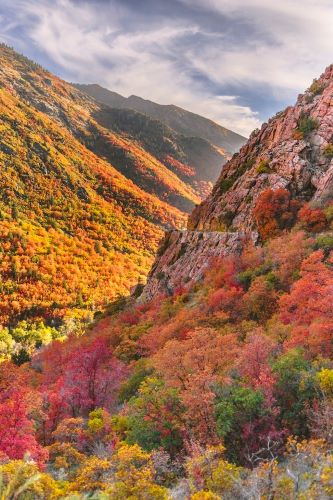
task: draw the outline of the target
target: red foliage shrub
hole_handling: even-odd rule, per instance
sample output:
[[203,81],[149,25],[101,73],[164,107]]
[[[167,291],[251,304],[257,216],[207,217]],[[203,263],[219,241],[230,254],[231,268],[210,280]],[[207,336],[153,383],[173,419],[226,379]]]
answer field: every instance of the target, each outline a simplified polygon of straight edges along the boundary
[[242,348],[239,363],[239,367],[242,375],[248,379],[255,388],[258,383],[260,386],[260,381],[264,373],[270,372],[269,363],[268,365],[269,358],[274,348],[274,342],[259,330],[249,335],[246,343]]
[[301,264],[303,260],[311,251],[311,245],[312,241],[306,237],[304,231],[298,231],[285,234],[271,240],[265,248],[266,252],[267,258],[272,264],[274,269],[274,273],[278,279],[280,289],[288,291],[293,282],[297,279]]
[[291,199],[291,195],[289,191],[282,188],[276,190],[268,189],[263,192],[259,197],[253,212],[254,218],[257,225],[260,236],[264,240],[279,234],[281,230],[291,228],[294,223],[295,223],[299,206],[299,202]]
[[209,311],[214,312],[221,310],[227,313],[232,320],[239,316],[241,300],[244,292],[242,288],[239,285],[238,287],[234,286],[235,287],[225,288],[227,287],[220,288],[209,295],[208,299],[208,303]]
[[114,357],[112,352],[104,338],[97,338],[89,345],[83,346],[72,352],[68,363],[64,380],[64,387],[68,392],[67,404],[71,407],[72,416],[85,415],[95,408],[100,407],[110,408],[115,401],[116,392],[126,372],[124,365]]
[[290,294],[283,295],[280,300],[280,316],[284,323],[292,325],[292,331],[290,339],[286,342],[286,346],[291,347],[299,346],[306,347],[307,354],[312,355],[322,354],[325,357],[333,354],[332,334],[333,330],[333,274],[330,266],[324,263],[324,255],[322,250],[318,250],[310,255],[303,263],[301,269],[301,278],[292,287]]
[[319,209],[315,209],[311,208],[307,203],[300,210],[298,214],[298,218],[304,227],[306,229],[311,232],[315,233],[323,231],[327,226],[327,220],[323,210]]
[[249,289],[243,298],[244,309],[246,315],[249,319],[261,322],[268,320],[270,318],[277,308],[277,293],[266,280],[264,276],[259,276],[253,280]]

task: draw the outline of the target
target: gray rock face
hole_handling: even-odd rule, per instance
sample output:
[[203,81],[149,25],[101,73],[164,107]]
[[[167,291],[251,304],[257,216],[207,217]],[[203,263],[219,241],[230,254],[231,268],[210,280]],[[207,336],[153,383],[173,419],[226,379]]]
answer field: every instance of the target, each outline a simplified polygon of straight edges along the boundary
[[244,245],[249,238],[255,242],[257,237],[256,233],[246,234],[242,232],[212,232],[190,231],[169,231],[166,235],[160,246],[157,258],[148,277],[147,283],[141,296],[140,301],[147,301],[160,294],[171,294],[180,286],[184,287],[190,283],[200,280],[214,258],[240,253]]

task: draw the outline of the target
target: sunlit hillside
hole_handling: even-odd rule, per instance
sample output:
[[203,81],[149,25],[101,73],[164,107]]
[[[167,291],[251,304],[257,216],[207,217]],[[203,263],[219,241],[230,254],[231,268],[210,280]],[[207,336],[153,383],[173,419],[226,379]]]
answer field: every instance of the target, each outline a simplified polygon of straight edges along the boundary
[[[162,233],[162,228],[181,226],[185,220],[185,214],[141,189],[121,174],[108,162],[97,156],[75,138],[70,130],[76,128],[83,131],[88,116],[70,98],[68,90],[55,78],[45,85],[51,85],[50,99],[42,101],[40,86],[34,95],[35,82],[47,77],[44,72],[8,50],[3,48],[14,60],[12,66],[9,60],[1,66],[0,115],[1,202],[1,247],[3,257],[1,263],[1,324],[14,324],[24,319],[42,318],[46,321],[62,322],[70,310],[79,317],[98,310],[120,294],[128,294],[129,287],[145,276]],[[49,105],[53,112],[46,113],[37,110],[37,97],[41,108]],[[23,95],[27,81],[31,87],[31,95]],[[18,73],[17,69],[21,64],[26,66],[26,73]],[[66,116],[61,115],[67,105],[69,110]],[[66,117],[72,124],[62,125]]]

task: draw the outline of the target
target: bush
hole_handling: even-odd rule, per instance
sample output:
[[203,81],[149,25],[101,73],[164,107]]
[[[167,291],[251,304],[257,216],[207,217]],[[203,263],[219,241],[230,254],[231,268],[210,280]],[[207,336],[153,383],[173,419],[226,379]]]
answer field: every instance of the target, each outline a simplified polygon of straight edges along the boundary
[[307,204],[300,209],[298,216],[299,220],[304,228],[310,232],[315,233],[323,231],[327,226],[327,220],[324,212],[320,209],[313,209]]
[[256,171],[259,174],[270,173],[271,171],[271,167],[270,169],[269,162],[266,160],[261,160],[258,165]]
[[128,378],[122,385],[120,389],[118,398],[120,403],[127,401],[132,397],[136,395],[141,384],[145,378],[152,374],[153,370],[149,365],[146,359],[140,359],[136,364],[132,374]]
[[314,95],[318,95],[322,93],[325,88],[325,85],[315,79],[311,85],[308,90]]
[[243,432],[248,421],[254,422],[265,414],[263,394],[258,390],[254,390],[251,388],[235,385],[228,387],[226,386],[222,388],[221,395],[217,394],[215,408],[217,434],[223,441],[226,448],[226,455],[229,460],[236,463],[242,461],[242,451],[244,444],[245,436],[249,437],[246,432]]
[[232,177],[224,179],[220,182],[220,191],[223,193],[227,192],[232,186],[236,180],[233,175]]
[[237,170],[234,174],[227,178],[222,179],[220,183],[220,191],[223,193],[227,192],[233,185],[239,177],[240,177],[255,164],[255,159],[250,158],[241,164],[240,164]]
[[333,221],[333,204],[332,202],[329,206],[324,209],[324,213],[327,220],[330,225]]
[[325,253],[325,255],[328,255],[331,250],[333,250],[333,235],[321,235],[317,237],[315,244],[315,249],[323,249]]
[[280,188],[276,190],[268,189],[261,193],[258,199],[253,213],[255,221],[257,225],[260,236],[264,241],[271,237],[278,235],[283,229],[288,229],[292,227],[296,220],[299,204],[296,200],[292,200],[289,190]]
[[295,130],[296,134],[294,134],[294,138],[299,139],[308,137],[311,133],[314,130],[318,128],[318,121],[314,119],[302,112],[299,118],[297,127]]
[[328,144],[324,147],[323,152],[324,156],[329,159],[333,158],[333,144]]
[[242,286],[245,291],[249,289],[252,282],[256,277],[264,275],[267,275],[267,280],[270,281],[269,277],[271,273],[271,266],[265,263],[255,268],[249,268],[242,272],[237,275],[237,280]]

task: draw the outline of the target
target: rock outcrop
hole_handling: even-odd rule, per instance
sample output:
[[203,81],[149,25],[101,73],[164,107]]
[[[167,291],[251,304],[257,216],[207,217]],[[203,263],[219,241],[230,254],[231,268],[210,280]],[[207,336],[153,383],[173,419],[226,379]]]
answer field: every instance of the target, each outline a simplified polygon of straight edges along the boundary
[[188,227],[192,230],[230,230],[230,228],[246,231],[256,229],[252,214],[258,197],[262,191],[268,188],[276,189],[280,187],[288,189],[294,198],[306,201],[312,200],[322,204],[333,190],[333,161],[332,157],[333,125],[333,65],[330,65],[319,79],[315,81],[305,93],[299,96],[295,106],[289,107],[264,124],[261,129],[253,132],[245,146],[225,166],[211,194],[202,204],[195,208],[189,220]]
[[321,206],[332,196],[333,186],[333,65],[330,65],[319,79],[315,81],[305,93],[299,96],[295,106],[289,107],[262,125],[261,129],[253,132],[245,145],[224,167],[211,195],[195,209],[189,219],[187,232],[172,231],[166,234],[140,300],[148,300],[160,292],[171,294],[178,286],[185,286],[201,278],[211,259],[240,252],[246,240],[251,239],[260,244],[253,212],[258,198],[262,192],[269,188],[274,190],[280,188],[288,189],[292,197],[302,201],[306,201]]
[[214,258],[240,253],[245,243],[250,239],[255,242],[257,238],[256,233],[246,234],[242,232],[213,232],[191,231],[169,231],[166,235],[160,246],[157,259],[149,274],[147,282],[140,300],[150,300],[157,295],[162,293],[166,293],[170,295],[179,287],[186,286],[186,284],[200,280],[211,262]]

